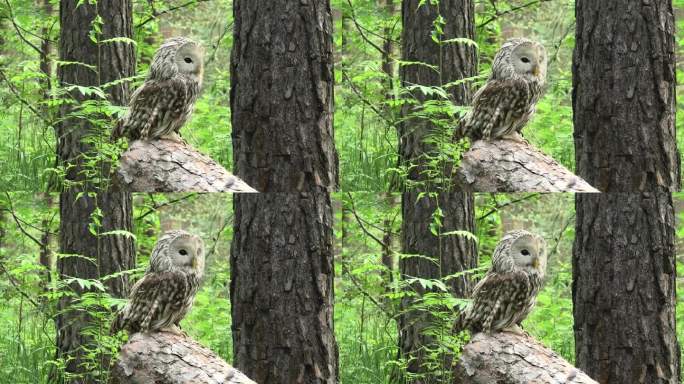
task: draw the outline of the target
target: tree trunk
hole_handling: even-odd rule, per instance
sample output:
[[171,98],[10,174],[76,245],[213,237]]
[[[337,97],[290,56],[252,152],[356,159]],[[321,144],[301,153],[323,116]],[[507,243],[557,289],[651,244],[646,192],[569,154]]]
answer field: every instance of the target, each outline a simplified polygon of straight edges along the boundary
[[[107,192],[97,180],[86,176],[99,173],[91,168],[86,173],[85,157],[95,155],[93,145],[87,141],[103,134],[86,119],[67,118],[72,105],[68,105],[60,110],[64,119],[57,127],[58,144],[57,149],[59,163],[67,168],[66,177],[70,182],[60,196],[60,253],[73,256],[59,258],[57,266],[61,278],[95,279],[117,272],[134,268],[135,262],[133,241],[130,237],[117,234],[102,235],[113,230],[132,231],[132,198],[130,194]],[[100,40],[116,37],[131,37],[132,3],[128,0],[101,0],[95,5],[74,0],[61,0],[60,5],[60,61],[77,62],[92,66],[97,70],[81,65],[63,65],[59,67],[58,76],[61,85],[96,86],[133,75],[135,62],[132,45],[120,42],[96,44],[91,40],[92,23],[98,15],[102,20]],[[58,357],[65,359],[65,371],[70,374],[69,381],[75,383],[93,383],[102,380],[101,374],[107,370],[107,365],[100,370],[90,364],[107,364],[107,355],[88,359],[86,349],[94,348],[93,339],[85,330],[90,326],[104,328],[85,312],[72,308],[86,290],[74,282],[67,287],[75,294],[61,298],[58,304],[59,314],[56,319]],[[104,281],[108,294],[118,297],[128,296],[128,277],[123,275]],[[112,104],[124,105],[128,97],[128,85],[124,82],[106,89]],[[69,93],[79,105],[87,98],[76,90]],[[100,175],[105,180],[108,176],[108,166]]]
[[[90,232],[95,209],[102,211],[101,224],[97,229],[100,234],[116,230],[132,231],[132,201],[130,193],[101,193],[95,198],[82,196],[78,197],[74,190],[60,194],[60,253],[64,255],[79,255],[83,257],[63,257],[58,259],[57,266],[60,278],[97,279],[118,272],[135,268],[135,252],[132,239],[121,235],[94,235]],[[86,358],[86,348],[93,348],[93,338],[83,331],[90,327],[97,327],[98,323],[86,312],[73,308],[83,294],[89,292],[74,281],[66,288],[75,295],[61,298],[58,304],[59,314],[56,318],[57,340],[57,357],[66,359],[66,372],[77,375],[71,383],[94,383],[99,381],[93,368],[83,364],[97,364],[98,360],[92,361]],[[128,297],[128,278],[126,274],[103,282],[109,294],[116,297]],[[98,356],[104,365],[108,360],[108,356]],[[101,368],[106,372],[108,368],[106,365]],[[108,329],[108,325],[104,325],[100,329]]]
[[[405,190],[402,196],[402,253],[407,254],[419,254],[438,260],[438,265],[431,261],[414,257],[400,259],[400,269],[402,277],[439,278],[478,266],[475,243],[462,237],[452,236],[440,237],[432,235],[430,229],[433,214],[439,208],[443,215],[440,233],[456,230],[474,231],[474,202],[472,194],[440,193],[437,198],[425,196],[419,199],[419,194],[426,189]],[[475,51],[471,46],[462,44],[450,44],[439,47],[432,39],[433,24],[439,13],[445,20],[443,40],[459,37],[474,39],[474,6],[471,0],[441,0],[438,7],[426,4],[419,6],[420,0],[403,0],[402,5],[402,61],[421,62],[437,66],[439,73],[422,65],[401,66],[400,73],[403,86],[415,84],[439,86],[460,79],[472,76],[476,73],[476,62]],[[432,338],[424,334],[424,330],[434,319],[419,311],[407,311],[400,317],[400,352],[405,358],[412,359],[408,367],[408,372],[425,373],[425,379],[415,382],[429,382],[432,378],[426,373],[425,360],[425,347],[433,343]],[[428,120],[410,119],[399,126],[400,141],[399,146],[400,164],[417,164],[409,171],[408,179],[416,181],[424,181],[423,168],[424,156],[435,151],[434,145],[424,140],[437,129]],[[462,105],[469,101],[471,94],[467,85],[463,84],[448,89],[454,103]],[[450,280],[450,289],[455,296],[463,297],[470,291],[471,285],[468,277]],[[407,297],[402,300],[402,309],[406,310],[412,305],[413,297]],[[427,97],[416,91],[412,96],[420,103],[427,101]],[[409,115],[411,106],[407,104],[402,111],[403,116]],[[425,291],[417,285],[411,288],[421,294]],[[450,371],[447,360],[442,370]]]
[[[95,5],[77,0],[60,0],[60,61],[82,63],[59,66],[58,74],[60,85],[98,86],[117,80],[130,77],[134,74],[135,60],[133,46],[127,43],[117,42],[96,44],[90,39],[93,20],[98,16],[105,22],[101,27],[102,33],[98,37],[100,41],[117,37],[132,38],[132,2],[128,0],[101,0]],[[61,165],[73,165],[67,169],[66,178],[70,180],[85,180],[84,165],[87,161],[85,155],[95,156],[93,146],[89,140],[108,137],[103,127],[95,127],[87,119],[67,117],[74,105],[66,104],[61,111],[64,121],[57,125],[58,158]],[[116,105],[125,105],[129,95],[129,82],[122,82],[106,89],[110,101]],[[78,105],[94,96],[85,96],[78,90],[74,89],[68,93]],[[106,167],[102,170],[94,170],[107,180],[109,175]],[[87,182],[94,183],[95,179]],[[92,66],[97,70],[87,67]]]
[[235,366],[256,382],[274,384],[319,383],[338,383],[338,354],[333,331],[333,215],[329,193],[296,193],[246,194],[236,195],[234,201],[235,213],[234,236],[231,251],[231,286],[233,346]]
[[[431,233],[433,222],[433,214],[438,207],[445,214],[441,219],[442,225],[439,229],[440,234],[458,230],[468,231],[474,234],[474,200],[472,194],[460,193],[441,193],[437,199],[429,197],[417,198],[417,192],[404,192],[402,206],[403,221],[401,230],[402,254],[427,256],[430,260],[420,257],[401,257],[399,264],[402,279],[417,277],[425,279],[438,279],[462,271],[477,268],[477,250],[474,242],[458,235],[436,236]],[[408,366],[408,371],[414,373],[424,373],[426,378],[414,381],[417,383],[433,383],[429,372],[425,366],[427,352],[425,348],[435,344],[435,339],[425,333],[425,329],[434,323],[435,318],[426,311],[409,310],[417,297],[407,296],[402,299],[402,314],[399,320],[400,333],[399,338],[401,355],[411,360]],[[458,297],[466,297],[472,289],[472,282],[466,274],[448,281],[449,292]],[[409,288],[416,292],[418,299],[428,292],[417,283]],[[450,372],[448,358],[443,367],[443,372]]]
[[332,22],[329,0],[312,0],[295,2],[288,0],[236,0],[233,7],[235,24],[231,68],[231,102],[235,174],[255,189],[262,192],[290,192],[320,190],[334,190],[338,184],[338,159],[333,140],[333,55]]
[[679,383],[680,367],[680,350],[675,331],[675,220],[672,197],[668,192],[659,193],[607,194],[579,194],[576,198],[576,234],[573,252],[573,301],[576,365],[600,383]]
[[637,2],[626,0],[601,1],[589,0],[576,0],[576,43],[573,66],[573,101],[577,171],[580,177],[603,192],[633,192],[662,190],[674,191],[680,188],[680,162],[675,137],[675,44],[672,0],[656,0]]

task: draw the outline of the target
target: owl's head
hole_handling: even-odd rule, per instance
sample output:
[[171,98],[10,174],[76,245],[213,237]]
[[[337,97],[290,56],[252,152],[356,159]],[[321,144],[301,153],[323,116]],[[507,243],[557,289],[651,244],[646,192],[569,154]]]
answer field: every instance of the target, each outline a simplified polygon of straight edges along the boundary
[[181,230],[166,232],[158,241],[154,248],[150,262],[150,269],[157,271],[179,270],[186,273],[196,275],[199,279],[203,274],[205,261],[203,240],[197,236]]
[[521,230],[517,230],[506,233],[498,245],[493,258],[493,263],[494,267],[501,271],[521,270],[529,274],[535,274],[543,277],[546,269],[547,259],[546,243],[542,237],[527,231]]
[[497,55],[500,63],[498,67],[501,73],[500,77],[521,77],[528,81],[544,84],[546,80],[547,64],[547,56],[546,51],[543,45],[537,42],[528,39],[517,38],[506,41]]
[[201,85],[203,76],[203,60],[204,52],[202,46],[198,43],[188,38],[182,37],[174,37],[164,41],[155,54],[150,70],[151,78],[170,78],[179,74],[188,77]]

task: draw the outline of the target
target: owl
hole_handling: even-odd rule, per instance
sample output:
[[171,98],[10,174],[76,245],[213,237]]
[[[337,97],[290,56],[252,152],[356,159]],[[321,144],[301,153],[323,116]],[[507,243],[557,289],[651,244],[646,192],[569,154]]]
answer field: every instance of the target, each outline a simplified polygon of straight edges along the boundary
[[457,131],[462,137],[468,137],[472,140],[483,139],[487,140],[504,138],[519,141],[523,140],[520,133],[535,112],[536,104],[544,93],[545,88],[547,65],[547,57],[545,49],[540,43],[531,40],[520,38],[506,40],[495,57],[492,67],[492,72],[485,85],[476,92],[473,99],[472,108],[462,121],[460,127]]
[[502,331],[521,333],[519,325],[531,311],[535,303],[535,299],[540,289],[545,272],[547,259],[546,252],[546,243],[541,236],[522,230],[517,230],[506,233],[497,246],[492,257],[492,265],[484,277],[476,286],[472,294],[472,303],[462,312],[457,320],[454,328],[458,331],[469,329],[475,332],[485,332],[490,333]]
[[150,260],[150,264],[142,278],[133,286],[128,302],[123,309],[118,312],[112,324],[111,329],[112,335],[120,330],[126,330],[131,333],[144,332],[164,331],[181,334],[178,325],[191,308],[203,274],[204,264],[204,248],[202,240],[197,236],[181,230],[167,232],[159,239],[154,248]]
[[181,142],[179,131],[191,115],[200,92],[203,74],[203,52],[201,46],[195,41],[182,37],[175,37],[166,40],[156,52],[151,65],[149,73],[145,81],[132,95],[127,113],[117,124],[112,132],[112,142],[121,137],[126,137],[130,140],[145,139],[143,140],[165,138]]

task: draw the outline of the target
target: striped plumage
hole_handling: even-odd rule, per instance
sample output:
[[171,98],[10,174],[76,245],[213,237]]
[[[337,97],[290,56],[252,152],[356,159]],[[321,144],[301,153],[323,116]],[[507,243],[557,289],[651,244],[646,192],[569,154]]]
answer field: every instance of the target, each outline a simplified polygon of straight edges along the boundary
[[505,42],[495,57],[492,67],[492,73],[484,86],[479,89],[473,97],[472,108],[468,114],[464,117],[457,132],[462,136],[471,138],[471,140],[508,138],[519,139],[519,134],[535,112],[536,104],[543,95],[545,88],[547,64],[546,51],[542,45],[531,40],[516,37]]
[[171,231],[164,234],[156,244],[150,259],[150,265],[143,276],[133,287],[127,305],[117,315],[111,326],[112,333],[122,330],[126,330],[131,333],[163,330],[177,333],[177,326],[191,308],[203,274],[204,264],[204,253],[202,241],[199,237],[183,231]]
[[505,330],[516,331],[517,327],[527,316],[534,306],[536,297],[541,287],[546,267],[546,245],[543,239],[539,236],[523,230],[518,230],[506,233],[497,246],[492,257],[492,265],[484,277],[476,286],[471,296],[472,302],[460,315],[454,327],[456,331],[469,330],[476,332],[484,331],[490,333]]
[[202,49],[199,44],[187,38],[177,37],[166,40],[155,53],[148,76],[143,84],[132,95],[127,113],[117,124],[112,132],[112,141],[124,136],[130,140],[167,138],[176,139],[180,129],[187,121],[192,113],[201,89],[203,72]]

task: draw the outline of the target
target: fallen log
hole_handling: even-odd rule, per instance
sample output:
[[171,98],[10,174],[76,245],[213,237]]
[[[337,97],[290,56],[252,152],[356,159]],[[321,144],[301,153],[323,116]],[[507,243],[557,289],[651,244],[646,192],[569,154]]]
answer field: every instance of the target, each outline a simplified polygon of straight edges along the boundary
[[503,139],[505,140],[478,140],[473,143],[470,150],[463,155],[456,177],[457,183],[463,191],[470,192],[600,192],[553,159],[526,142]]
[[188,337],[176,335],[168,332],[155,332],[151,333],[137,333],[132,335],[127,343],[122,347],[117,360],[112,366],[110,384],[145,384],[149,383],[164,384],[257,384],[239,371],[231,366],[211,351]]
[[121,155],[117,172],[117,184],[123,191],[138,192],[258,192],[237,177],[232,174],[212,159],[196,150],[189,145],[173,140],[160,139],[151,141],[139,140],[131,142],[128,149]]
[[528,335],[520,335],[508,332],[500,332],[491,334],[477,333],[464,348],[455,369],[455,376],[454,383],[468,384],[599,384],[584,373]]

